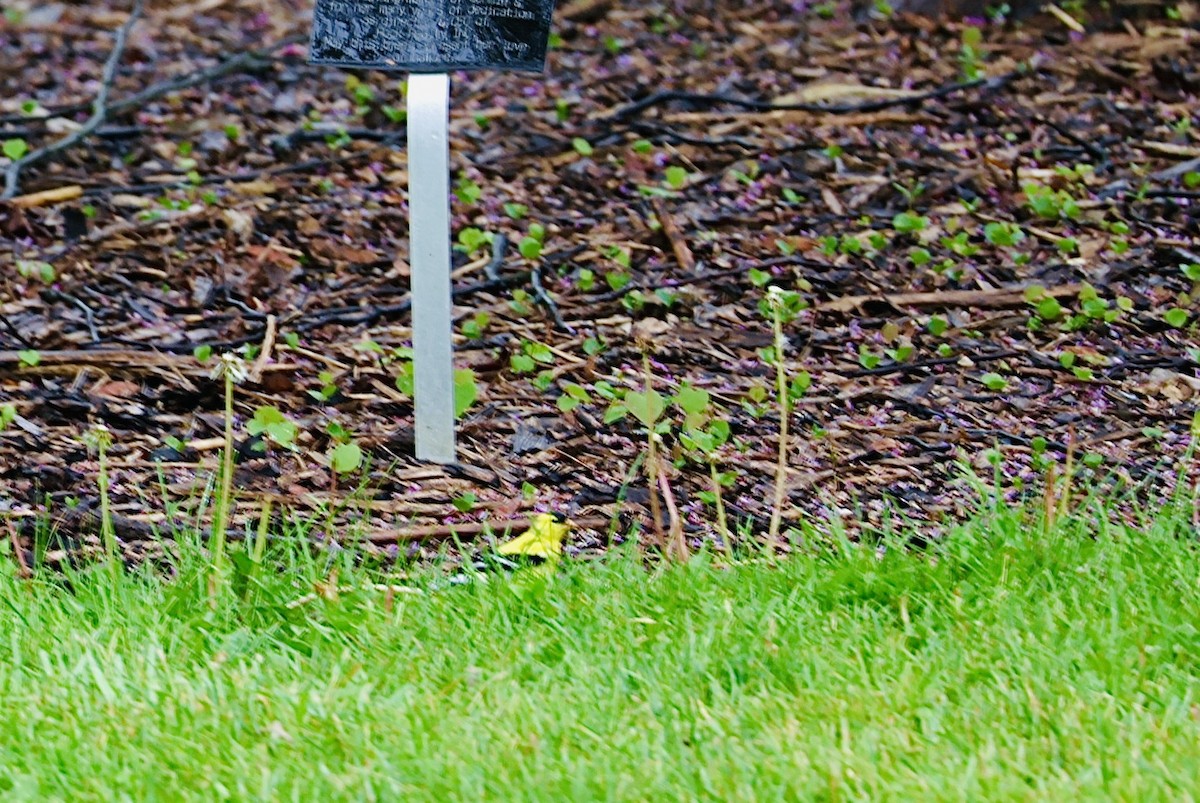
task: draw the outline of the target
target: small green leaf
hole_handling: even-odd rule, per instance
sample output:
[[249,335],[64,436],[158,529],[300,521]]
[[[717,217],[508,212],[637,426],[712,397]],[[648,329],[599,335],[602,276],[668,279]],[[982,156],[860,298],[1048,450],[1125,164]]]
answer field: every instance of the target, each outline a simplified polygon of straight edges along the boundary
[[520,241],[518,248],[521,255],[526,259],[532,261],[536,261],[541,257],[542,251],[542,242],[531,236],[527,236]]
[[[0,431],[4,430],[16,419],[17,415],[15,405],[11,403],[0,404]],[[177,451],[183,451],[182,449]]]
[[998,373],[990,372],[983,375],[980,379],[981,383],[990,390],[998,392],[1003,391],[1007,386],[1007,380]]
[[604,424],[611,424],[624,418],[629,412],[628,408],[624,405],[619,403],[613,403],[606,410],[603,420]]
[[473,254],[483,249],[491,244],[494,238],[493,234],[474,227],[467,227],[460,231],[457,239],[458,243],[456,249],[469,254]]
[[714,440],[716,446],[721,446],[728,442],[731,435],[731,428],[729,422],[724,419],[718,419],[711,422],[708,426],[708,432]]
[[949,327],[949,322],[944,316],[935,315],[930,318],[927,324],[927,330],[935,337],[939,337],[945,333]]
[[298,426],[286,418],[277,408],[269,406],[263,406],[256,409],[254,418],[246,424],[247,431],[253,435],[264,435],[270,440],[282,446],[287,447],[293,445],[299,432]]
[[36,367],[40,362],[40,354],[37,350],[27,349],[18,351],[18,357],[22,365],[30,367]]
[[764,271],[756,268],[751,268],[748,272],[748,277],[752,285],[759,288],[763,287],[771,281],[772,276],[768,271]]
[[586,388],[581,385],[574,383],[565,383],[563,386],[564,393],[568,396],[582,402],[590,402],[591,398]]
[[56,279],[56,273],[52,265],[47,262],[40,260],[15,260],[15,266],[18,274],[23,277],[37,279],[46,284],[50,284]]
[[984,228],[984,237],[991,244],[1002,247],[1013,247],[1026,237],[1023,231],[1017,224],[1006,222],[990,222]]
[[452,501],[453,506],[459,511],[465,513],[471,512],[475,507],[478,501],[475,493],[471,492],[466,492],[454,498]]
[[1055,298],[1051,296],[1046,296],[1037,303],[1037,311],[1039,316],[1048,321],[1055,321],[1062,317],[1063,313],[1063,309],[1059,301]]
[[15,162],[21,159],[28,151],[28,145],[24,139],[14,138],[3,141],[2,149],[4,156]]
[[708,411],[710,402],[710,394],[705,390],[688,385],[684,385],[676,395],[674,401],[685,413],[696,413]]
[[467,178],[463,177],[458,183],[454,192],[461,202],[468,206],[472,206],[478,203],[481,199],[483,195],[483,190],[479,185]]
[[478,400],[478,387],[475,372],[470,369],[455,369],[454,374],[454,396],[455,418],[461,417]]
[[548,345],[535,341],[529,341],[524,346],[525,353],[538,363],[549,365],[554,363],[554,353]]
[[577,137],[572,140],[573,147],[578,154],[585,157],[591,157],[594,153],[594,149],[589,141],[581,137]]
[[900,233],[916,233],[922,231],[928,227],[930,223],[929,219],[911,212],[903,212],[894,216],[892,223],[894,229]]
[[414,366],[412,361],[406,361],[400,365],[399,371],[396,377],[395,384],[398,391],[406,396],[413,397],[415,386],[415,379]]
[[361,448],[354,442],[340,444],[329,452],[330,464],[335,472],[343,474],[357,470],[362,465],[363,455]]
[[1163,314],[1163,320],[1169,325],[1175,328],[1181,328],[1186,325],[1190,317],[1187,310],[1179,308],[1174,308]]
[[624,401],[626,409],[645,426],[652,427],[662,415],[665,409],[665,402],[662,396],[656,391],[652,389],[643,392],[633,391],[626,393]]
[[688,173],[685,168],[678,166],[671,166],[666,169],[664,174],[667,185],[672,189],[676,190],[680,190],[687,184],[688,178]]

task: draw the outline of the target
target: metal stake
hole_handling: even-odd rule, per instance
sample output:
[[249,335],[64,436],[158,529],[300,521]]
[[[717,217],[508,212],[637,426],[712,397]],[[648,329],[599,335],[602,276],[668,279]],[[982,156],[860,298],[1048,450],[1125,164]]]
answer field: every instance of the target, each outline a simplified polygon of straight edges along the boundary
[[455,462],[455,432],[450,261],[449,154],[449,78],[447,74],[410,74],[407,98],[411,284],[414,358],[415,449],[418,460],[446,464]]

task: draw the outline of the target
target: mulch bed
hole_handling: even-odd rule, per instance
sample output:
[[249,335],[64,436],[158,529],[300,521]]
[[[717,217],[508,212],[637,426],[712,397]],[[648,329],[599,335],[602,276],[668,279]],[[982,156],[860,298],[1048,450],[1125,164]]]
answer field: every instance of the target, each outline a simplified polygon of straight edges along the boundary
[[[201,517],[222,436],[222,385],[194,352],[250,348],[251,379],[237,387],[239,520],[252,521],[267,498],[326,538],[364,532],[379,549],[421,551],[459,522],[517,519],[534,508],[558,508],[589,522],[578,542],[603,543],[610,514],[648,521],[649,495],[636,472],[647,438],[633,416],[605,423],[608,402],[594,388],[641,389],[646,355],[658,391],[705,388],[734,433],[719,467],[736,475],[725,496],[732,516],[761,533],[770,515],[779,411],[764,350],[773,338],[760,306],[766,282],[800,293],[806,307],[787,327],[789,372],[812,377],[793,414],[785,526],[875,528],[898,516],[938,526],[961,517],[978,499],[963,466],[1017,495],[1040,492],[1039,454],[1083,473],[1078,484],[1130,489],[1143,500],[1171,492],[1200,391],[1197,286],[1183,267],[1200,263],[1197,32],[1193,18],[1140,20],[1078,33],[1061,16],[983,25],[977,46],[967,24],[804,15],[787,2],[609,4],[567,3],[546,76],[459,74],[453,88],[454,226],[497,236],[455,260],[458,365],[476,372],[479,399],[461,420],[459,466],[422,466],[412,458],[412,401],[396,385],[410,336],[402,76],[315,68],[304,63],[310,8],[207,0],[145,9],[129,33],[102,124],[76,144],[20,171],[16,198],[0,205],[0,396],[17,415],[0,434],[0,510],[23,536],[34,518],[73,499],[94,510],[99,464],[83,440],[93,423],[106,424],[117,533],[132,542]],[[0,20],[0,139],[45,146],[84,122],[127,8],[66,4]],[[678,413],[668,413],[669,483],[693,543],[712,534],[707,465],[682,460]],[[259,406],[273,406],[300,427],[294,449],[257,450],[244,425]],[[371,459],[365,478],[333,477],[326,456],[338,438],[352,437]],[[517,248],[535,222],[547,229],[540,259],[529,261]],[[92,537],[94,515],[63,517],[62,534]],[[558,405],[567,382],[582,386],[588,399],[565,413]],[[512,356],[538,356],[534,372],[516,371]]]

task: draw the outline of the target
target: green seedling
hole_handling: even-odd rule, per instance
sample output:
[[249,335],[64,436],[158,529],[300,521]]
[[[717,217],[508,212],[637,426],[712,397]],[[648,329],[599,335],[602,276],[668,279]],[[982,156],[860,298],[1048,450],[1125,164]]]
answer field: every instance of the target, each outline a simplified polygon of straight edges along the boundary
[[286,449],[295,449],[299,429],[297,425],[286,417],[283,413],[273,406],[262,406],[256,409],[254,416],[246,425],[247,431],[254,436],[261,436],[265,442],[273,443]]
[[462,327],[462,332],[465,337],[472,340],[478,340],[483,338],[485,331],[489,325],[491,320],[490,314],[485,311],[480,311],[475,313],[473,317],[463,322]]
[[14,162],[18,161],[22,158],[30,151],[27,143],[24,139],[16,138],[12,138],[4,141],[0,148],[4,156]]
[[495,234],[473,227],[468,227],[461,230],[458,235],[455,249],[470,256],[483,252],[490,248],[494,240]]
[[17,414],[15,405],[11,403],[0,404],[0,432],[6,429],[17,419]]
[[892,223],[893,228],[899,233],[904,234],[916,234],[926,229],[930,224],[929,218],[910,212],[902,212],[894,216]]

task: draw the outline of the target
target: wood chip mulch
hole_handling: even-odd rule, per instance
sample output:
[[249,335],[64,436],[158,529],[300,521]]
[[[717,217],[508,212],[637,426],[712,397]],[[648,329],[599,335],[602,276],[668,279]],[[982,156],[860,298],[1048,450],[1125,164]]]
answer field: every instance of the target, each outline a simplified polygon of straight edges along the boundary
[[[398,386],[410,337],[402,76],[309,67],[305,62],[310,6],[205,0],[147,7],[130,30],[102,124],[77,144],[20,171],[16,197],[0,204],[0,406],[12,405],[0,442],[0,510],[25,538],[37,516],[58,516],[62,535],[94,540],[93,516],[61,516],[72,500],[94,511],[99,464],[84,435],[98,422],[112,432],[109,472],[119,536],[132,543],[203,517],[223,435],[222,386],[195,351],[244,350],[252,377],[236,389],[238,522],[252,525],[266,499],[325,539],[356,533],[394,554],[430,550],[456,524],[515,520],[547,506],[585,520],[577,545],[603,544],[613,511],[647,526],[650,499],[640,469],[646,434],[632,416],[606,423],[610,395],[642,388],[645,350],[658,392],[702,387],[734,436],[720,453],[730,517],[761,534],[771,513],[779,406],[773,402],[772,325],[759,308],[767,283],[799,293],[805,307],[786,328],[788,372],[812,378],[792,414],[785,527],[857,530],[905,517],[932,531],[965,515],[978,499],[965,467],[1014,497],[1041,493],[1040,459],[1076,465],[1080,482],[1151,499],[1172,493],[1200,393],[1200,81],[1195,3],[1166,16],[1073,27],[1058,14],[1005,23],[960,23],[802,14],[792,2],[566,3],[546,76],[461,74],[453,85],[454,229],[465,234],[454,265],[459,367],[474,370],[479,398],[460,421],[461,465],[441,469],[412,459],[412,400]],[[85,122],[127,6],[39,5],[0,21],[0,138],[42,148]],[[663,439],[672,496],[693,545],[714,532],[707,464],[686,459],[678,436],[683,415],[672,407]],[[263,443],[245,429],[259,407],[273,407],[298,426],[293,449]],[[339,439],[352,438],[370,459],[365,477],[333,477],[326,456]],[[527,260],[518,246],[536,223],[546,228],[541,257]],[[570,383],[583,403],[559,409]]]

